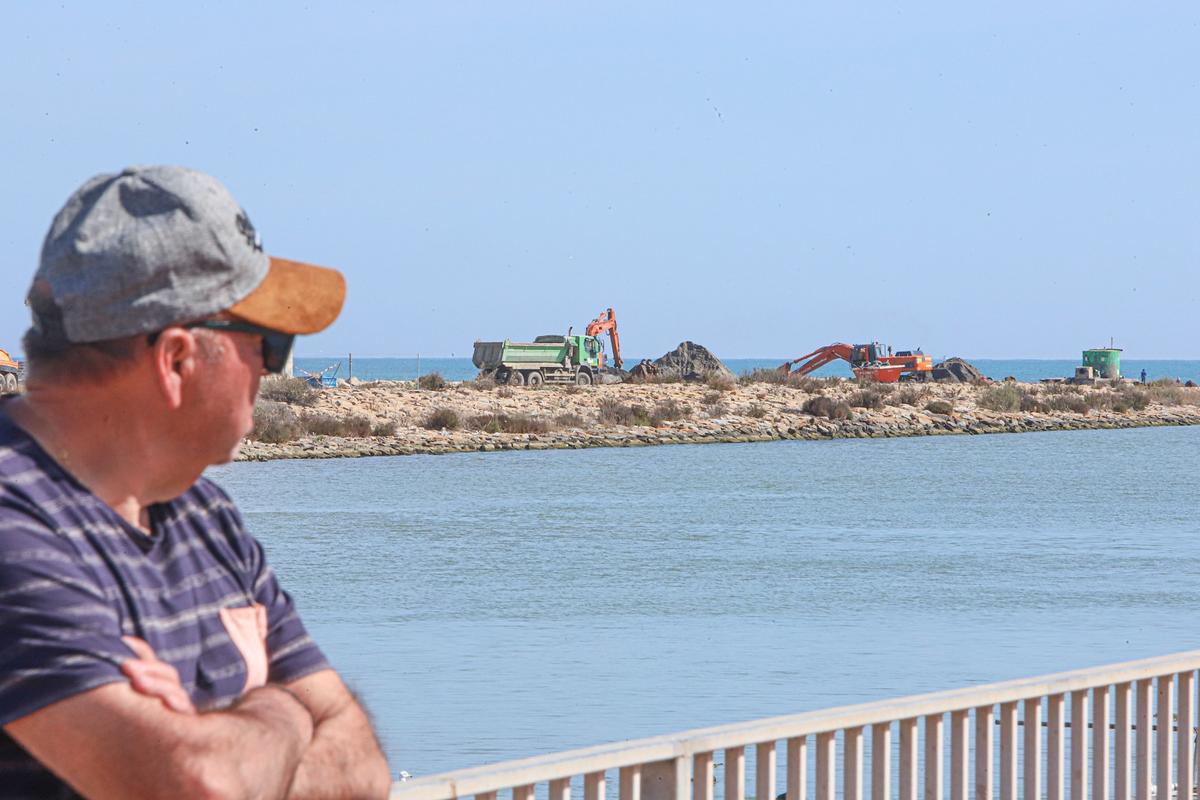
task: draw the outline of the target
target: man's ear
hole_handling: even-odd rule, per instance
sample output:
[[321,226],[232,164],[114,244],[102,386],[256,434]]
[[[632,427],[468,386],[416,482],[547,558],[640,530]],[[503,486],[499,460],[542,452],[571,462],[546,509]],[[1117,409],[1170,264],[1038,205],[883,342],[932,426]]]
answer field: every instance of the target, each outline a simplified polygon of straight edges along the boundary
[[198,351],[196,339],[189,331],[178,327],[163,329],[157,338],[152,350],[153,366],[158,387],[169,409],[176,410],[182,406],[184,387],[198,370]]

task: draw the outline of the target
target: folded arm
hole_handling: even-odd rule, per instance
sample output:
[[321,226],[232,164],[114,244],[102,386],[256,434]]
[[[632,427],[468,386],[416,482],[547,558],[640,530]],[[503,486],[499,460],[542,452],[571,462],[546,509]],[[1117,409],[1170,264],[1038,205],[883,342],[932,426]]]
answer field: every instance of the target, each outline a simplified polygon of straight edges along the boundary
[[277,686],[266,686],[247,693],[237,705],[225,711],[200,714],[172,712],[159,698],[139,694],[130,683],[118,681],[72,696],[7,724],[4,730],[37,759],[82,794],[94,799],[179,797],[210,798],[285,798],[302,758],[313,739],[313,719],[305,706],[290,692]]
[[288,796],[292,800],[316,800],[320,798],[383,798],[387,796],[391,780],[388,767],[367,715],[343,683],[335,671],[327,669],[286,684],[307,706],[315,722],[314,734],[295,773],[295,778]]

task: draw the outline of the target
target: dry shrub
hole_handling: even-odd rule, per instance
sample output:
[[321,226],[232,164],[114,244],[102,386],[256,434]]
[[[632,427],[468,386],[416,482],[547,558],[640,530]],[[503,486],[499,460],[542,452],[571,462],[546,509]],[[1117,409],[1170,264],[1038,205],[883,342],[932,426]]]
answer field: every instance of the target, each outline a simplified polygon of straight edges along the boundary
[[397,428],[397,423],[393,420],[389,420],[378,423],[374,425],[371,431],[371,436],[379,437],[394,436]]
[[561,389],[565,394],[572,395],[578,394],[582,392],[582,388],[578,385],[574,384],[568,384]]
[[733,391],[737,385],[735,380],[725,375],[718,373],[709,373],[705,378],[705,385],[709,388],[721,392],[726,392]]
[[722,399],[722,394],[719,392],[706,392],[702,399],[703,404],[708,405],[719,403]]
[[892,397],[888,399],[888,403],[894,405],[898,405],[919,406],[928,396],[930,391],[926,388],[904,387]]
[[1019,408],[1021,412],[1030,413],[1046,413],[1050,411],[1050,407],[1046,403],[1039,400],[1035,394],[1029,393],[1025,393],[1021,395]]
[[764,369],[760,368],[743,374],[738,378],[741,384],[764,383],[785,386],[810,393],[818,390],[825,384],[825,379],[781,371],[777,369]]
[[1144,390],[1151,401],[1166,405],[1197,404],[1196,393],[1178,384],[1172,379],[1159,379],[1145,386]]
[[633,382],[637,382],[649,384],[674,384],[681,383],[683,379],[679,374],[673,373],[662,373],[657,375],[652,375],[634,379]]
[[847,403],[840,401],[835,401],[823,396],[808,399],[802,408],[803,412],[815,417],[825,417],[832,420],[848,419],[850,408]]
[[474,416],[468,420],[468,427],[490,433],[538,434],[545,433],[553,429],[554,425],[549,421],[543,418],[526,414],[512,414],[497,413]]
[[658,427],[662,422],[671,421],[687,418],[691,415],[692,410],[689,406],[680,404],[672,398],[658,403],[650,414],[650,421],[653,426]]
[[315,405],[319,397],[320,390],[314,388],[301,378],[280,375],[265,377],[260,384],[259,398],[263,400],[285,403],[309,407]]
[[371,421],[367,417],[360,415],[352,415],[342,418],[322,413],[305,413],[299,418],[305,432],[310,435],[318,435],[352,437],[369,437],[373,428]]
[[931,413],[945,415],[949,415],[953,413],[954,409],[953,405],[949,402],[944,400],[933,400],[926,404],[925,410]]
[[555,422],[558,426],[566,428],[580,428],[584,427],[585,423],[584,419],[578,414],[571,412],[566,412],[555,416]]
[[1112,409],[1119,413],[1126,413],[1130,411],[1141,411],[1148,407],[1151,398],[1147,391],[1139,387],[1125,386],[1113,393],[1111,404]]
[[725,404],[720,402],[708,404],[704,405],[704,410],[707,416],[711,419],[720,418],[726,416],[728,412],[728,410]]
[[766,416],[766,409],[761,405],[756,403],[750,406],[746,412],[746,416],[756,419],[760,419]]
[[447,383],[443,377],[437,372],[431,372],[427,374],[420,376],[417,381],[418,388],[428,390],[441,390],[447,387]]
[[469,385],[476,390],[482,391],[495,389],[498,385],[493,374],[486,374],[480,373]]
[[600,423],[608,424],[630,426],[650,424],[650,415],[643,405],[635,404],[626,404],[611,398],[606,398],[600,402],[598,417]]
[[506,386],[500,386],[496,392],[497,397],[504,398],[509,398],[513,396],[513,391],[510,387]]
[[1065,394],[1082,395],[1083,389],[1079,386],[1072,384],[1062,382],[1060,383],[1047,383],[1042,386],[1042,391],[1048,395],[1061,395]]
[[1081,395],[1074,393],[1053,393],[1046,399],[1045,404],[1050,411],[1069,412],[1084,415],[1088,414],[1088,406]]
[[461,421],[457,412],[453,409],[445,407],[438,407],[433,410],[424,421],[423,425],[426,429],[435,430],[454,430],[460,427]]
[[283,402],[273,401],[260,401],[255,407],[253,416],[254,424],[248,438],[266,443],[281,443],[293,441],[302,435],[302,428],[297,414]]
[[884,405],[884,395],[875,388],[862,390],[851,395],[849,399],[849,404],[851,407],[868,409],[881,409]]
[[1011,412],[1020,410],[1021,400],[1021,392],[1016,385],[1009,383],[997,386],[992,386],[982,391],[977,401],[979,407],[998,412]]

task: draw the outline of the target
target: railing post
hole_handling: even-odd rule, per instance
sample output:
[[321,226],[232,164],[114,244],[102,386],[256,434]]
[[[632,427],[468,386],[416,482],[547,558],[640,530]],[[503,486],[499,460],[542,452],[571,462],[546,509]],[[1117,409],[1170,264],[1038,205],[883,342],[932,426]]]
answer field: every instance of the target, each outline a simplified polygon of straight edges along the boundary
[[924,730],[925,736],[924,787],[924,800],[942,800],[943,796],[944,769],[943,762],[943,733],[944,723],[942,714],[931,714],[925,716]]
[[1001,704],[1001,734],[1000,753],[1001,757],[1000,782],[1000,800],[1017,800],[1018,774],[1018,704],[1014,702]]
[[1071,696],[1071,719],[1070,752],[1071,773],[1070,782],[1071,800],[1088,800],[1088,750],[1089,746],[1088,725],[1088,690],[1074,691]]
[[786,800],[807,800],[807,737],[795,737],[789,739],[787,743],[787,758],[786,773],[787,777]]
[[521,785],[523,786],[513,787],[512,792],[512,800],[535,800],[535,789],[534,785]]
[[990,705],[975,708],[975,800],[994,800],[994,728],[995,716],[994,707]]
[[1136,770],[1135,775],[1137,800],[1150,800],[1153,771],[1152,745],[1153,739],[1153,714],[1152,701],[1153,679],[1146,678],[1138,681],[1136,685],[1137,707],[1136,744]]
[[724,796],[725,800],[745,800],[745,748],[740,746],[726,749],[724,753],[725,787]]
[[1064,800],[1064,739],[1065,729],[1064,706],[1065,702],[1063,694],[1052,694],[1047,697],[1047,703],[1046,790],[1046,800]]
[[[600,771],[585,774],[584,779],[584,796],[585,800],[605,800],[606,786],[606,779],[605,772]],[[563,800],[570,800],[569,783],[566,796]]]
[[560,779],[555,779],[550,781],[548,795],[550,800],[571,800],[571,793],[570,778],[564,778]]
[[872,726],[872,777],[871,796],[872,800],[891,800],[891,723],[877,723]]
[[1110,707],[1110,692],[1107,686],[1093,688],[1092,697],[1093,702],[1092,763],[1092,800],[1109,800],[1109,773],[1111,761],[1109,751],[1110,737],[1109,733]]
[[681,756],[676,758],[641,765],[641,774],[640,787],[641,800],[689,800],[691,793],[691,781],[690,758]]
[[[633,765],[619,769],[619,800],[641,800],[641,779],[642,769],[641,765]],[[710,783],[710,796],[703,798],[697,797],[693,800],[711,800],[711,780]]]
[[900,789],[899,800],[917,800],[918,794],[917,784],[918,770],[918,721],[915,717],[900,720],[899,775]]
[[1177,753],[1177,772],[1178,798],[1190,800],[1191,790],[1195,783],[1195,769],[1192,757],[1193,743],[1193,729],[1195,725],[1194,704],[1194,673],[1189,670],[1178,674]]
[[693,787],[692,796],[693,800],[713,800],[714,792],[714,760],[711,751],[695,754],[693,768]]
[[767,800],[774,800],[776,795],[775,786],[776,760],[776,744],[773,740],[769,742],[759,743],[756,747],[756,772],[755,795],[756,799]]
[[863,776],[863,729],[859,727],[849,728],[844,731],[843,776],[843,800],[863,800],[862,780]]
[[831,732],[817,734],[816,753],[816,800],[836,800],[836,782],[835,771],[836,749],[836,734]]
[[1024,750],[1023,754],[1024,782],[1023,797],[1032,800],[1041,800],[1041,776],[1040,772],[1041,748],[1041,720],[1042,702],[1041,698],[1032,698],[1024,701]]
[[1115,685],[1115,738],[1114,751],[1115,755],[1114,800],[1130,800],[1132,796],[1132,771],[1131,748],[1133,708],[1132,707],[1132,685],[1129,681]]
[[952,800],[968,800],[969,762],[969,710],[960,710],[951,713],[951,789],[950,793]]
[[1156,779],[1159,800],[1170,800],[1170,789],[1174,777],[1173,762],[1174,716],[1174,674],[1160,676],[1156,679],[1157,691],[1156,720],[1157,724],[1156,761]]

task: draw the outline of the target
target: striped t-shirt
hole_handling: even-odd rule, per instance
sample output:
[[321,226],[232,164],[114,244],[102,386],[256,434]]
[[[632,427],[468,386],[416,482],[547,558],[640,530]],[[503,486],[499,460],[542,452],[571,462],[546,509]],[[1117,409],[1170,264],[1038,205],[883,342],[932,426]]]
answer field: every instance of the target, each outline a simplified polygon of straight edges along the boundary
[[[289,595],[281,589],[258,543],[245,532],[240,515],[226,493],[203,478],[177,499],[149,507],[152,537],[132,526],[69,475],[11,420],[0,404],[0,727],[56,702],[106,683],[125,680],[118,666],[132,654],[119,637],[132,634],[147,641],[160,659],[172,663],[198,709],[219,709],[235,701],[247,683],[247,665],[223,624],[221,611],[263,605],[266,611],[267,681],[285,683],[327,667],[326,660],[301,623]],[[76,797],[70,788],[32,758],[8,735],[0,732],[0,799],[24,797]]]

